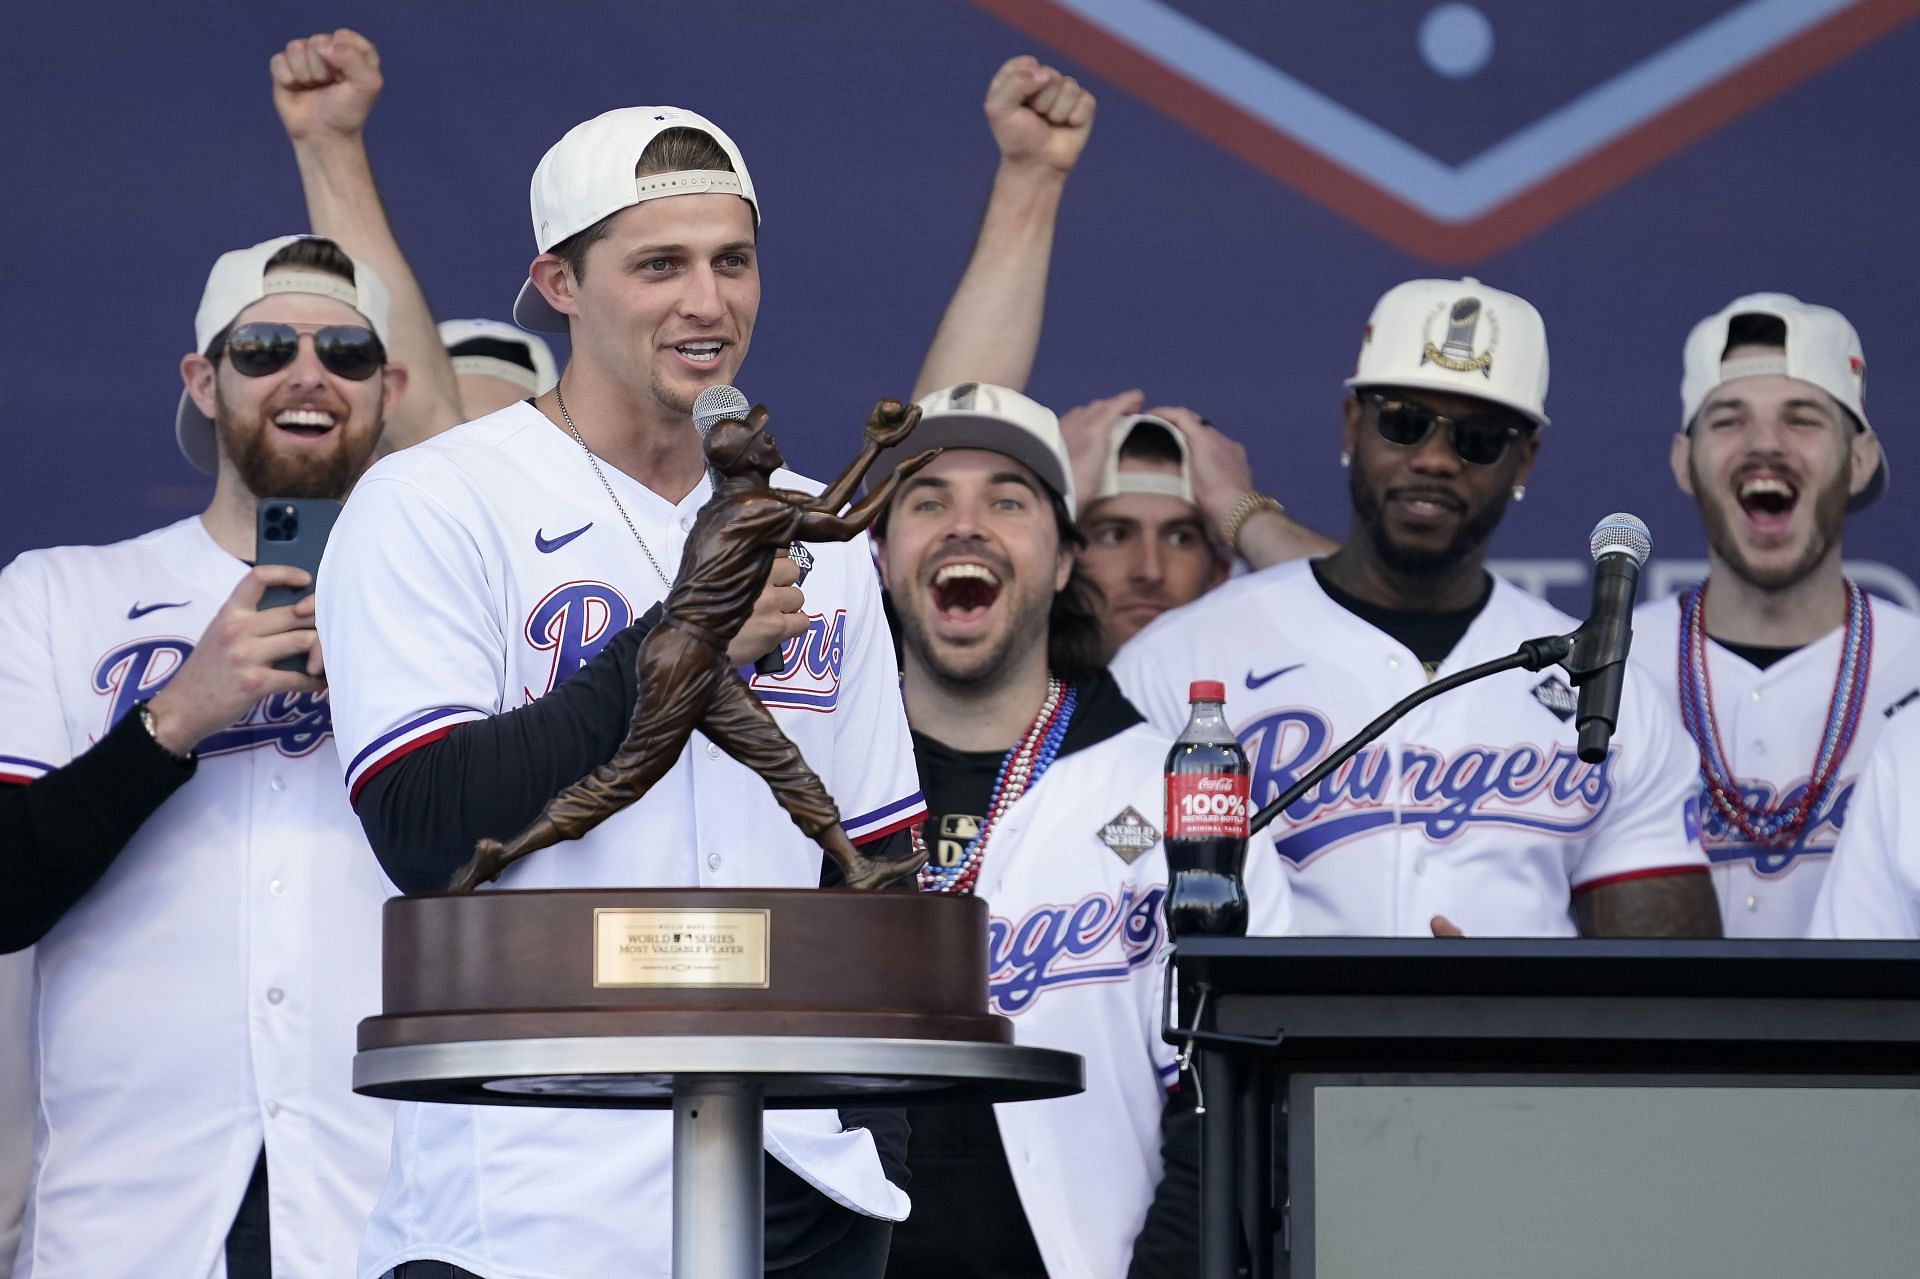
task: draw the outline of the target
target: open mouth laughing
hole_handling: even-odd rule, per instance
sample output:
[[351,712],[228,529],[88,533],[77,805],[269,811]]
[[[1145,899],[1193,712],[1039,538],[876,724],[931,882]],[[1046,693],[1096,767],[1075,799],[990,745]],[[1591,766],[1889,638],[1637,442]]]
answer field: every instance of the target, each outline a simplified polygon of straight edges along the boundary
[[1786,531],[1801,494],[1798,486],[1786,476],[1774,470],[1749,470],[1736,477],[1734,485],[1735,496],[1750,529],[1760,535],[1776,535]]
[[1004,579],[1000,572],[982,561],[970,559],[944,563],[934,570],[928,582],[936,621],[943,631],[967,631],[983,623],[1002,592]]
[[297,406],[279,410],[272,415],[272,423],[281,431],[302,439],[316,439],[324,437],[333,432],[341,417],[332,411],[311,406]]

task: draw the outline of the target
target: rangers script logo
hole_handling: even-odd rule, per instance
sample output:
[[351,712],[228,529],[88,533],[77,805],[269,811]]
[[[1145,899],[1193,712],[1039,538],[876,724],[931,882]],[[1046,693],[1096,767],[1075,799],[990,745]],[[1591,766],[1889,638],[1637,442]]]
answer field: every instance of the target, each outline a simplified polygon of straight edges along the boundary
[[[302,757],[315,751],[331,734],[330,704],[324,691],[312,693],[279,693],[262,700],[233,725],[200,741],[195,754],[206,757],[271,746],[287,757]],[[90,683],[94,692],[109,698],[104,727],[110,728],[138,702],[156,695],[183,665],[195,647],[187,640],[169,637],[141,640],[110,650],[95,666]]]
[[1039,905],[1017,920],[993,915],[988,930],[989,993],[994,1012],[1017,1016],[1047,991],[1061,987],[1126,980],[1131,971],[1156,960],[1164,940],[1161,905],[1167,890],[1160,884],[1143,890],[1128,884],[1119,897],[1095,892],[1074,903]]

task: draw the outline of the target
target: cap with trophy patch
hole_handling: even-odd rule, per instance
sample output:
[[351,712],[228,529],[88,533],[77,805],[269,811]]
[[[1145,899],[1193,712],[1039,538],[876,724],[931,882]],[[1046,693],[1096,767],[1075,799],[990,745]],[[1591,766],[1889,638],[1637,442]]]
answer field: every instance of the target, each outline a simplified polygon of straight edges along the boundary
[[1469,278],[1458,280],[1415,280],[1397,285],[1378,300],[1365,329],[1355,371],[1344,383],[1349,388],[1388,386],[1469,396],[1514,409],[1542,427],[1547,426],[1548,352],[1544,323],[1538,311],[1524,299]]

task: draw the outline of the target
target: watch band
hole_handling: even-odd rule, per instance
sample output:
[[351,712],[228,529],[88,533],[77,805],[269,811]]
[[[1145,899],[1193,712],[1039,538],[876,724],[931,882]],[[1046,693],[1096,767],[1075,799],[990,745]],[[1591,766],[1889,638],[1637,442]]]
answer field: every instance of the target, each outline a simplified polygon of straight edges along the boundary
[[1239,535],[1246,521],[1255,513],[1266,509],[1283,516],[1286,508],[1272,496],[1257,491],[1248,491],[1229,510],[1222,521],[1221,530],[1224,542],[1235,554],[1239,554]]
[[155,721],[150,706],[150,699],[144,699],[135,703],[133,709],[143,728],[154,743],[168,758],[184,764],[192,762],[194,755],[191,751],[185,755],[177,754],[160,741]]

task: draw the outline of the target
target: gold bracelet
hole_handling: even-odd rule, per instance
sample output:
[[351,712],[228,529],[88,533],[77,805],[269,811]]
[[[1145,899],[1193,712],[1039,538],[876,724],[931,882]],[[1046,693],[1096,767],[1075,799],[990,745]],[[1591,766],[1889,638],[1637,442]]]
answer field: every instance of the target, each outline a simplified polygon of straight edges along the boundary
[[1229,510],[1222,522],[1222,532],[1225,543],[1236,555],[1240,553],[1239,536],[1246,521],[1258,511],[1267,510],[1284,516],[1285,508],[1278,500],[1271,496],[1257,491],[1248,491]]
[[159,739],[155,720],[148,700],[143,700],[135,703],[134,710],[142,726],[158,748],[171,759],[184,764],[192,761],[194,757],[191,752],[185,755],[177,754],[163,743]]

